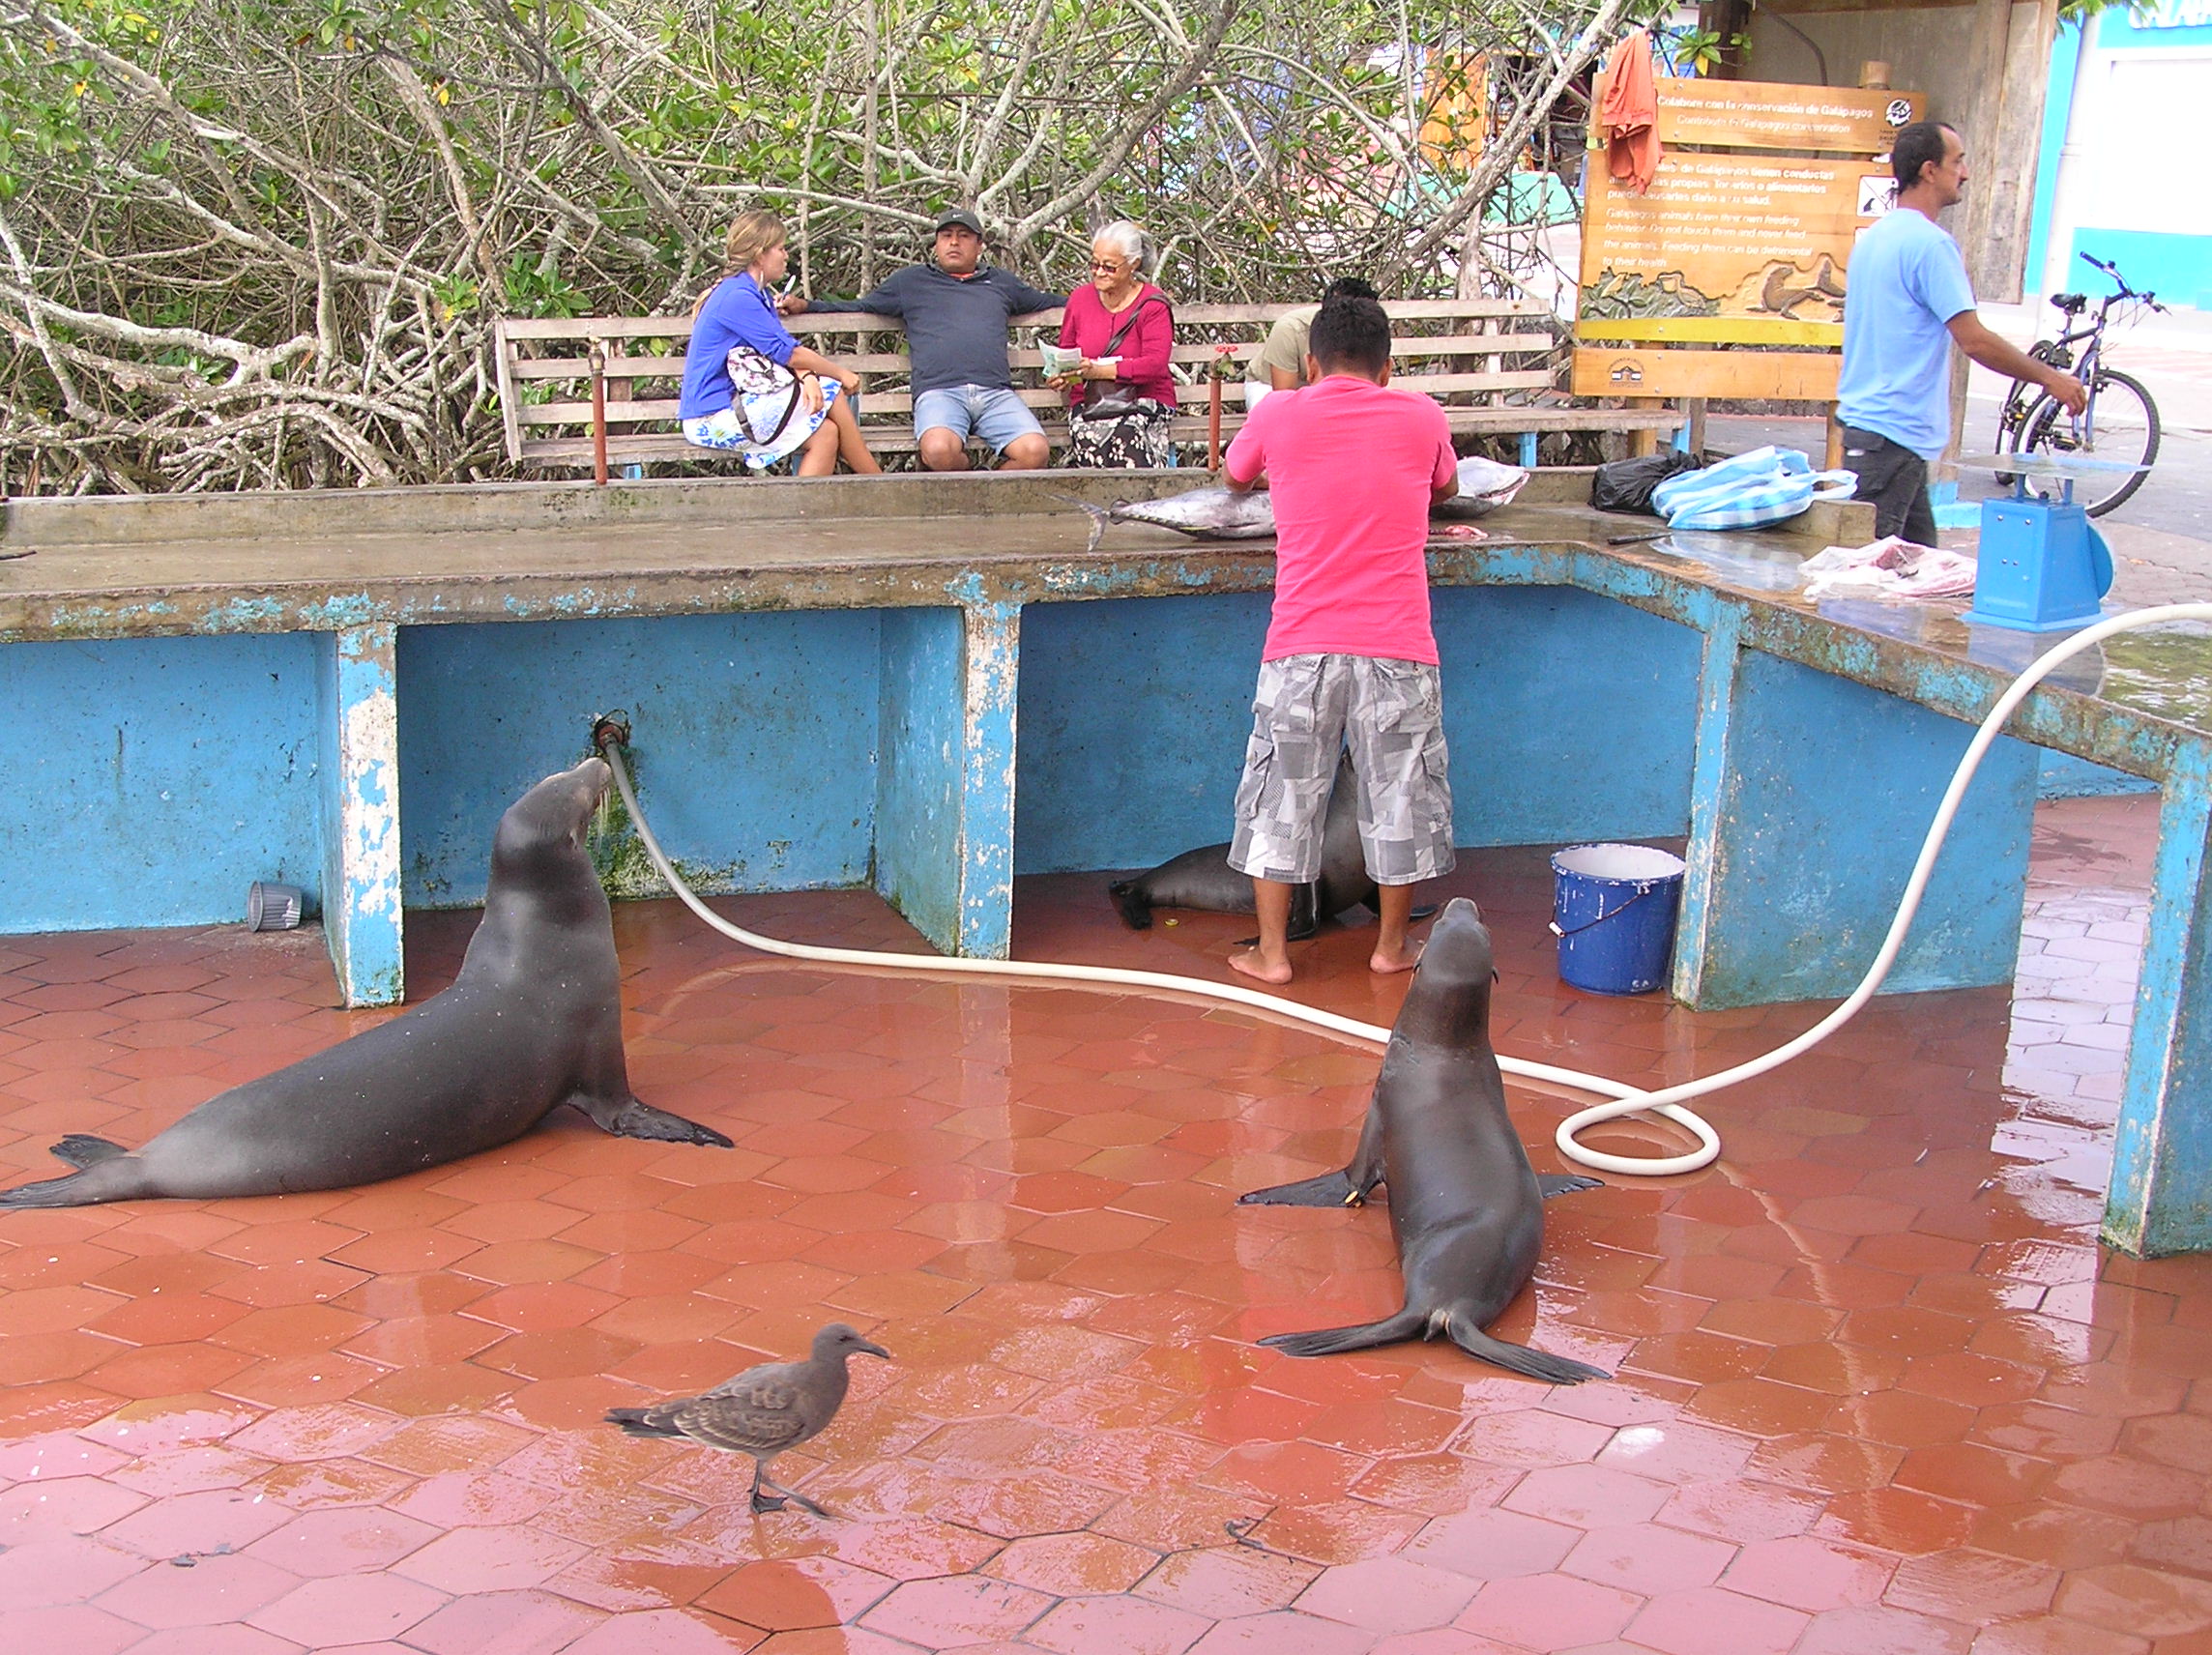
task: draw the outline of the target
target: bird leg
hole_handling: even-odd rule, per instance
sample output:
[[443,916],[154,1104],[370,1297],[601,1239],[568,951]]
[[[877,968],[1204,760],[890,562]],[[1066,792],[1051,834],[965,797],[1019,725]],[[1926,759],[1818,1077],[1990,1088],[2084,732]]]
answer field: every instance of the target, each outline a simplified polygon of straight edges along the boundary
[[779,1506],[787,1500],[798,1505],[809,1513],[826,1520],[834,1519],[834,1514],[806,1496],[780,1485],[771,1482],[767,1485],[782,1497],[776,1502]]
[[[750,1493],[750,1508],[755,1515],[783,1509],[788,1501],[784,1498],[765,1496],[762,1491],[765,1478],[765,1462],[756,1461],[755,1475]],[[771,1489],[776,1485],[770,1484]]]

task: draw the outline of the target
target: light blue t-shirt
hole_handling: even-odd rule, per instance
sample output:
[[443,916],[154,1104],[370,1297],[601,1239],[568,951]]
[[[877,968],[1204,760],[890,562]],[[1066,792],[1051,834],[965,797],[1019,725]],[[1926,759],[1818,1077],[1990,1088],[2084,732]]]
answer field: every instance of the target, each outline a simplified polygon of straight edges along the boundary
[[1838,415],[1842,423],[1887,437],[1932,461],[1939,457],[1950,438],[1948,321],[1976,306],[1960,249],[1949,234],[1919,211],[1899,206],[1858,236],[1848,265]]

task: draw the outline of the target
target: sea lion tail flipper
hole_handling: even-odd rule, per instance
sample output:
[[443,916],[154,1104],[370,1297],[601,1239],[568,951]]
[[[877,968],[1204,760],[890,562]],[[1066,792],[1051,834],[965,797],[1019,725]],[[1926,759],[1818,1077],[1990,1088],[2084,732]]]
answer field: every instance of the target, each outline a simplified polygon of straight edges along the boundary
[[[54,1152],[85,1169],[57,1178],[34,1182],[0,1191],[0,1208],[51,1208],[91,1205],[155,1194],[142,1161],[126,1151],[92,1156],[80,1163],[56,1145]],[[88,1143],[104,1144],[102,1140],[91,1139]]]
[[1150,928],[1151,913],[1150,900],[1141,888],[1141,881],[1131,880],[1113,883],[1109,887],[1109,895],[1124,922],[1132,929],[1142,930]]
[[1476,1357],[1524,1376],[1553,1383],[1571,1384],[1613,1377],[1604,1371],[1579,1361],[1495,1339],[1458,1314],[1446,1312],[1442,1320],[1442,1330],[1460,1349]]
[[732,1148],[733,1141],[716,1130],[647,1105],[632,1096],[611,1102],[581,1097],[569,1100],[608,1134],[653,1141],[684,1143]]
[[1368,1190],[1354,1184],[1349,1168],[1307,1179],[1246,1192],[1237,1198],[1237,1205],[1280,1205],[1324,1207],[1337,1207],[1361,1205]]
[[1601,1180],[1577,1175],[1536,1175],[1540,1196],[1546,1200],[1586,1189],[1605,1187]]
[[49,1152],[71,1166],[81,1169],[129,1153],[125,1147],[110,1141],[87,1134],[69,1134],[52,1146]]
[[1386,1320],[1363,1325],[1271,1335],[1259,1340],[1261,1344],[1295,1356],[1311,1357],[1381,1347],[1423,1337],[1427,1318],[1419,1311],[1409,1308]]

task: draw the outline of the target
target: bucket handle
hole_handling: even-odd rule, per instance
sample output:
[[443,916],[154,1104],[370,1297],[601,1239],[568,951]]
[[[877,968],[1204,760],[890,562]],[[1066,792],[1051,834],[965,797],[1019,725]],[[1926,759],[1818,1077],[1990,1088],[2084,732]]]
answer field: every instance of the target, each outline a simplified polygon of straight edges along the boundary
[[1564,940],[1577,935],[1620,915],[1653,893],[1660,886],[1656,884],[1646,886],[1619,907],[1608,913],[1603,911],[1594,918],[1570,930],[1562,929],[1558,923],[1557,907],[1548,928],[1555,937]]

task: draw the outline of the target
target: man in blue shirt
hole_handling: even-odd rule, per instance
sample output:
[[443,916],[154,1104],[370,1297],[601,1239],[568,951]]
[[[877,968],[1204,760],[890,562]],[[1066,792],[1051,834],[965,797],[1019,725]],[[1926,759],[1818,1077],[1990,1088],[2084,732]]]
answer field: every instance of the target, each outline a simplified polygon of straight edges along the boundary
[[1961,200],[1967,176],[1964,145],[1953,128],[1925,120],[1902,129],[1892,150],[1892,166],[1899,186],[1895,208],[1858,237],[1849,262],[1838,414],[1845,441],[1846,466],[1859,478],[1857,497],[1876,504],[1877,536],[1901,535],[1912,542],[1934,546],[1937,532],[1927,487],[1927,466],[1940,457],[1950,438],[1949,352],[1953,342],[1971,360],[1998,373],[2042,385],[2073,415],[2086,407],[2086,391],[2078,379],[2011,346],[1981,323],[1959,247],[1936,222],[1936,214]]
[[932,472],[968,470],[966,443],[974,433],[1002,456],[1002,470],[1043,469],[1049,461],[1049,444],[1035,417],[1012,388],[1007,357],[1007,322],[1015,315],[1063,306],[1067,296],[1037,290],[999,268],[981,263],[984,242],[980,220],[965,208],[941,213],[933,231],[934,263],[901,268],[866,296],[851,301],[785,299],[778,304],[783,312],[870,313],[902,319],[912,364],[913,414],[921,464]]

